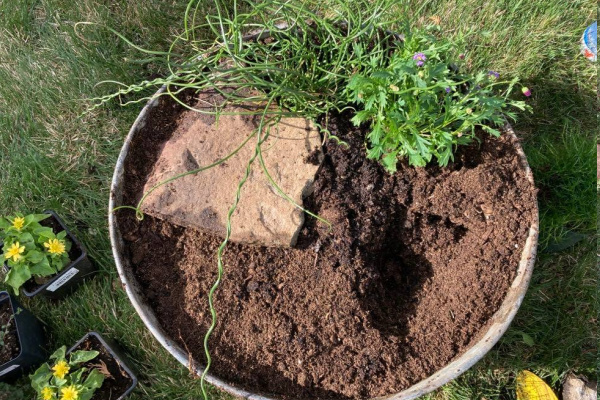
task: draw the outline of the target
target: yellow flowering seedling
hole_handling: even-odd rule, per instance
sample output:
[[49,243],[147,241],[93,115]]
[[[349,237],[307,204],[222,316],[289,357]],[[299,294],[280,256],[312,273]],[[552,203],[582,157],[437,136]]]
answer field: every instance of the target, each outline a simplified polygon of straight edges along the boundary
[[0,265],[5,264],[9,267],[4,280],[14,291],[18,295],[20,286],[33,277],[45,277],[53,275],[61,271],[70,261],[68,253],[71,247],[71,243],[66,237],[65,231],[54,234],[52,228],[43,226],[39,223],[51,216],[47,214],[33,214],[25,216],[19,214],[11,217],[0,217],[0,239],[2,243],[2,251],[0,255]]
[[98,356],[99,352],[95,351],[77,351],[73,352],[69,355],[67,361],[66,346],[59,348],[50,358],[53,363],[46,363],[37,369],[33,375],[30,375],[31,385],[36,392],[38,400],[88,400],[92,398],[96,390],[101,387],[104,381],[105,377],[98,369],[85,367],[85,364],[93,360]]

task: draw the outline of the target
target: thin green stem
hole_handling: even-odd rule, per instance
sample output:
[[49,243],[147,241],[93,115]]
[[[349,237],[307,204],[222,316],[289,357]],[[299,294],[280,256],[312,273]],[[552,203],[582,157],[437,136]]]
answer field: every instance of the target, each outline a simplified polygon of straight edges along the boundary
[[244,175],[237,187],[234,201],[227,214],[226,223],[226,234],[217,251],[217,263],[218,269],[217,274],[217,278],[209,292],[208,299],[209,307],[211,315],[211,323],[205,335],[203,344],[206,357],[206,365],[201,377],[201,389],[203,394],[204,400],[208,400],[208,396],[205,384],[205,380],[212,363],[212,359],[209,348],[209,340],[216,326],[217,320],[217,313],[214,304],[214,295],[221,282],[224,273],[223,262],[223,253],[230,239],[232,227],[231,224],[231,219],[238,205],[241,198],[241,191],[243,187],[250,175],[252,165],[260,153],[261,146],[268,137],[268,130],[262,138],[266,113],[270,105],[270,102],[266,108],[256,132],[257,142],[254,153],[247,163]]

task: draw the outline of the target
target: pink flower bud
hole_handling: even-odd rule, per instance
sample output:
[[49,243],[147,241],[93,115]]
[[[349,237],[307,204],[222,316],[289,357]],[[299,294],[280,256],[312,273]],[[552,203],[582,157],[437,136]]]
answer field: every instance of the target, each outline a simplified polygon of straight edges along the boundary
[[526,97],[530,97],[532,93],[531,93],[530,89],[526,87],[522,87],[522,92]]

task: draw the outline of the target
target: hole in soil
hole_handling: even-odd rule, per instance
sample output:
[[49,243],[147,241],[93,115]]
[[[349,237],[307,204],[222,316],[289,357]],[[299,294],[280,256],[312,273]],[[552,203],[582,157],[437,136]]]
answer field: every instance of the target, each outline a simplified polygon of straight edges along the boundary
[[463,238],[466,234],[468,230],[462,225],[456,225],[451,223],[454,230],[454,238],[456,242],[457,242]]
[[418,297],[423,285],[433,274],[431,263],[422,255],[416,254],[406,247],[401,251],[388,254],[378,260],[377,264],[373,265],[374,273],[369,283],[364,289],[364,296],[361,300],[364,308],[369,311],[370,321],[375,328],[387,335],[402,337],[408,335],[408,320],[415,314]]
[[457,172],[464,168],[467,169],[473,169],[483,163],[482,154],[480,150],[481,144],[477,141],[475,141],[469,145],[459,148],[455,157],[455,162],[448,165]]
[[427,217],[427,222],[430,224],[434,224],[440,222],[442,219],[442,217],[438,215],[430,214]]

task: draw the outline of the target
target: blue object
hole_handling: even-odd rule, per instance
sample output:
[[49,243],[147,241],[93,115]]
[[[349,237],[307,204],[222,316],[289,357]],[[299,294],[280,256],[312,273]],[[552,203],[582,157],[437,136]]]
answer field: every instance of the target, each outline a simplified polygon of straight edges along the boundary
[[597,59],[597,21],[592,24],[586,28],[582,37],[581,42],[582,52],[586,58],[590,60],[595,62]]

